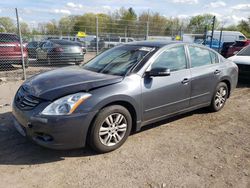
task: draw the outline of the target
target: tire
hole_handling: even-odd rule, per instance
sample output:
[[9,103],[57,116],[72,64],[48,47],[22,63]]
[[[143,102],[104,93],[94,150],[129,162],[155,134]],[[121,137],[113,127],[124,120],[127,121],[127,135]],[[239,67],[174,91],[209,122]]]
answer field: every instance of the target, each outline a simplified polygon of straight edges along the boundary
[[100,111],[93,123],[91,127],[91,129],[88,136],[89,136],[89,143],[92,149],[93,149],[99,153],[104,153],[112,151],[118,148],[125,142],[129,135],[131,131],[132,125],[132,119],[130,114],[128,110],[122,106],[118,105],[112,105],[114,106],[110,106],[106,107]]
[[226,83],[222,82],[220,82],[217,86],[212,99],[210,107],[210,110],[214,112],[220,111],[224,106],[228,97],[228,87]]

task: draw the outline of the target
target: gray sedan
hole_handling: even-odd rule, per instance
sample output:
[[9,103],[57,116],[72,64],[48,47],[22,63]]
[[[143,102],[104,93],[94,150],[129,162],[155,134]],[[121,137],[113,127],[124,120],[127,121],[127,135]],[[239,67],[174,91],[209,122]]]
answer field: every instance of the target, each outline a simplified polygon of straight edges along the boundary
[[83,147],[88,143],[92,148],[99,152],[108,152],[116,149],[122,145],[132,131],[139,131],[143,126],[180,114],[208,106],[213,111],[221,110],[237,84],[238,76],[238,67],[231,61],[225,59],[215,51],[200,45],[180,43],[152,42],[146,41],[126,44],[114,48],[104,52],[84,65],[59,69],[40,74],[27,80],[18,90],[13,103],[13,113],[15,117],[15,126],[22,135],[27,136],[37,143],[43,146],[56,149],[69,149]]

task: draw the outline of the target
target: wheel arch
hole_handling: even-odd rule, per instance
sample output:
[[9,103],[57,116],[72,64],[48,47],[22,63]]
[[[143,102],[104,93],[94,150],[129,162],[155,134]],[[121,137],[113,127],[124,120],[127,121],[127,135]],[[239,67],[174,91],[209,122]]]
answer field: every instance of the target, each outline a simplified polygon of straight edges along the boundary
[[231,93],[231,82],[229,78],[223,78],[219,81],[222,82],[223,82],[227,85],[228,89],[228,99],[230,97]]

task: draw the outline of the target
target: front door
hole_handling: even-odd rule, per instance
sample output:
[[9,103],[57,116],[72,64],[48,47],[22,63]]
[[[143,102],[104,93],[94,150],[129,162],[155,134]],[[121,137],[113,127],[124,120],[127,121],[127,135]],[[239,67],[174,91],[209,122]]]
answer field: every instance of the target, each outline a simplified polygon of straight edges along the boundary
[[156,59],[151,66],[151,69],[158,68],[166,68],[170,69],[170,76],[148,77],[142,78],[142,98],[143,120],[144,122],[148,122],[156,120],[185,109],[189,107],[190,93],[191,89],[190,82],[190,77],[191,75],[187,65],[187,60],[184,45],[173,47],[162,52]]

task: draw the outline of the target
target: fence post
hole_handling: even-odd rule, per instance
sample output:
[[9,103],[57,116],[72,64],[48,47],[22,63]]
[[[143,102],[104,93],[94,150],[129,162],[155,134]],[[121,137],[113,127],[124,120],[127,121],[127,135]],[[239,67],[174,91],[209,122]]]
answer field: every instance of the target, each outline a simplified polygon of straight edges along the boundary
[[219,43],[218,50],[217,50],[220,54],[220,49],[222,37],[223,27],[221,27],[220,35],[219,39]]
[[17,25],[19,38],[21,53],[22,66],[23,72],[23,78],[21,79],[26,80],[26,72],[24,59],[23,48],[22,38],[20,26],[19,19],[18,11],[16,7],[15,9],[16,13]]
[[212,47],[213,37],[214,33],[215,21],[215,17],[216,19],[215,15],[213,18],[212,25],[212,31],[210,43],[210,49]]
[[146,26],[146,40],[148,40],[149,32],[149,21],[147,21]]
[[99,42],[98,44],[99,40],[98,42],[99,36],[98,38],[99,34],[99,30],[98,26],[99,28],[98,23],[98,16],[96,16],[96,54],[100,53],[99,52]]
[[207,26],[206,24],[204,31],[204,45],[206,45],[207,35]]

